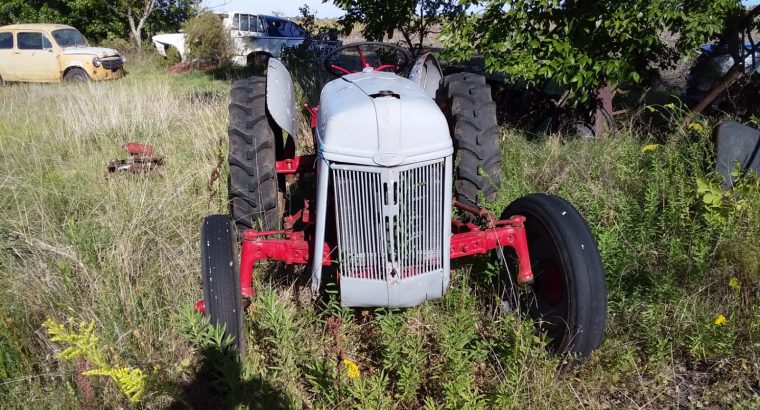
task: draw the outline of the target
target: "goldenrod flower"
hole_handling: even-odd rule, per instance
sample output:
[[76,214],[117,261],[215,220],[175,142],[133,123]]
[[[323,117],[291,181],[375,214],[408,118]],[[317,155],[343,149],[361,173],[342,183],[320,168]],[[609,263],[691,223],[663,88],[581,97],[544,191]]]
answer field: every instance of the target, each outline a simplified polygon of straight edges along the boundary
[[[47,330],[50,337],[50,341],[62,343],[67,347],[56,357],[68,360],[83,356],[94,368],[81,373],[86,376],[106,376],[111,378],[120,390],[133,404],[139,402],[145,393],[148,382],[148,377],[141,369],[112,365],[108,362],[97,337],[94,333],[94,322],[82,322],[77,326],[71,320],[67,325],[48,319],[43,325]],[[154,372],[159,372],[160,366],[154,366]]]
[[659,144],[650,144],[645,146],[641,149],[641,153],[644,153],[654,151],[659,147]]
[[715,318],[714,323],[716,326],[720,326],[725,325],[725,324],[727,321],[726,317],[724,315],[720,314]]
[[147,383],[147,375],[141,371],[143,370],[126,367],[108,368],[94,369],[83,372],[82,374],[88,376],[98,375],[110,377],[115,382],[117,386],[127,397],[132,404],[136,403],[141,399],[145,392]]
[[688,129],[694,131],[698,133],[700,133],[704,131],[704,127],[701,123],[695,122],[689,124]]
[[343,359],[342,362],[346,367],[347,375],[349,379],[355,379],[360,377],[360,372],[357,364],[352,361],[348,359]]

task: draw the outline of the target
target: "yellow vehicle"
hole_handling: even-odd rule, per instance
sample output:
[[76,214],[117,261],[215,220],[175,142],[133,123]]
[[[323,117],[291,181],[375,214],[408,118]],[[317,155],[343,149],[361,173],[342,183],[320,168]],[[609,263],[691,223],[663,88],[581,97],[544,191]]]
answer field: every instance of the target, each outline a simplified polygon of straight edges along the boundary
[[0,86],[5,82],[45,82],[109,80],[121,77],[124,73],[124,58],[115,50],[107,48],[90,47],[85,39],[78,30],[70,26],[55,24],[19,24],[0,27]]

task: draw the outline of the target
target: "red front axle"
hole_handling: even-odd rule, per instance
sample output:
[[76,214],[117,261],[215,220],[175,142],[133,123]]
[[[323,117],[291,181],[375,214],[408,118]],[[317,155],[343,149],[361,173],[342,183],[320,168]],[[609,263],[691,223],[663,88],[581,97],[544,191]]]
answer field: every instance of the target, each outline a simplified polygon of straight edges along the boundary
[[[519,263],[517,278],[518,283],[529,283],[533,280],[524,225],[525,218],[521,216],[514,216],[509,219],[494,222],[492,227],[483,230],[474,224],[453,223],[452,228],[454,232],[451,237],[450,252],[451,259],[486,253],[499,247],[511,247],[515,250]],[[303,232],[281,231],[265,231],[245,230],[243,234],[240,264],[240,279],[242,296],[249,298],[253,296],[252,279],[254,265],[257,261],[264,260],[280,261],[289,264],[308,264],[311,253],[311,245],[303,236]],[[331,265],[330,254],[331,247],[325,242],[323,251],[322,266]],[[274,236],[282,236],[282,238],[271,238]]]

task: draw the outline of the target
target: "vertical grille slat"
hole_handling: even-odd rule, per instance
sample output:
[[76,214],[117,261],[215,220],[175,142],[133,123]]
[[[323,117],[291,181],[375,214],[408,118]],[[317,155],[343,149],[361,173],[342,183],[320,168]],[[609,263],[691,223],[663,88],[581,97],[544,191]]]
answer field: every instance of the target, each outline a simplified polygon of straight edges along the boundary
[[[443,232],[444,174],[444,159],[393,168],[382,168],[341,164],[332,164],[335,195],[335,205],[337,218],[339,254],[341,264],[340,273],[342,277],[372,280],[404,280],[426,273],[443,269]],[[395,268],[396,276],[391,276]]]

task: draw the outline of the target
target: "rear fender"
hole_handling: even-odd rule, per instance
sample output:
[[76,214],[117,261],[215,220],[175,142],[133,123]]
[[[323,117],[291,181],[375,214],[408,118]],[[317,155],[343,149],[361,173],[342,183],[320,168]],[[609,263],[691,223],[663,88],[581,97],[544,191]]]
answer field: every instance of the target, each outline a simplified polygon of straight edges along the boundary
[[285,65],[279,60],[271,57],[268,61],[267,76],[266,99],[267,107],[272,117],[278,126],[284,130],[291,136],[295,137],[295,97],[292,79]]
[[435,57],[432,53],[425,53],[417,59],[410,72],[409,79],[418,84],[431,98],[435,98],[443,75],[440,65]]

